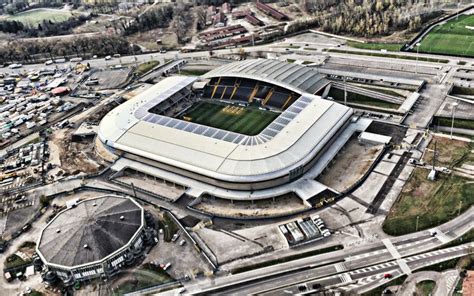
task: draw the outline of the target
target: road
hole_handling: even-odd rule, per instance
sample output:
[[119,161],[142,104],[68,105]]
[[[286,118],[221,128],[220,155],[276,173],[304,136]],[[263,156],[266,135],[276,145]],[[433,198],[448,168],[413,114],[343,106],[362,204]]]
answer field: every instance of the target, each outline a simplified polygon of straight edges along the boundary
[[[298,284],[316,278],[324,278],[346,272],[367,269],[369,270],[356,272],[355,279],[373,276],[373,274],[366,274],[366,271],[375,271],[375,266],[379,272],[395,269],[394,276],[400,275],[395,272],[400,268],[409,273],[413,269],[417,269],[427,262],[426,258],[437,260],[443,260],[451,253],[433,252],[428,255],[422,253],[438,248],[465,233],[474,227],[474,207],[472,207],[460,216],[444,224],[432,229],[384,240],[362,246],[304,258],[267,267],[236,274],[191,282],[185,285],[188,292],[195,294],[221,293],[246,295]],[[437,232],[437,236],[431,236],[433,231]],[[171,295],[176,291],[170,291],[167,295]],[[456,254],[463,251],[456,249]],[[353,278],[345,283],[351,283]],[[372,280],[369,285],[373,285]],[[367,286],[363,285],[361,289]]]
[[440,84],[427,84],[424,89],[420,92],[421,98],[415,106],[412,114],[408,115],[404,123],[409,126],[413,128],[417,128],[422,129],[428,127],[433,117],[436,113],[446,97],[448,93],[449,87],[448,85]]
[[[336,45],[328,45],[316,43],[312,43],[294,42],[302,46],[298,49],[292,48],[286,48],[291,44],[291,39],[288,41],[280,41],[274,43],[243,48],[246,53],[263,51],[284,54],[293,53],[300,54],[302,60],[309,55],[323,55],[333,57],[343,57],[351,59],[372,61],[389,62],[390,61],[412,66],[420,65],[436,65],[440,66],[442,64],[404,59],[393,59],[381,57],[359,55],[329,52],[323,52],[323,49],[336,47]],[[177,51],[171,51],[164,53],[148,53],[136,55],[124,56],[117,58],[113,58],[107,61],[104,58],[84,60],[83,63],[90,63],[91,66],[101,68],[118,65],[135,64],[135,57],[137,63],[141,63],[152,60],[158,60],[162,61],[170,59],[179,59],[183,58],[190,59],[206,59],[210,58],[209,51],[199,51],[184,53]],[[0,71],[7,73],[27,72],[47,68],[54,69],[57,65],[47,66],[43,64],[28,64],[19,69],[14,69],[4,68]],[[418,55],[429,58],[449,60],[449,64],[456,64],[460,58],[428,54],[420,54]],[[213,51],[213,56],[235,54],[239,53],[240,48],[222,49]],[[375,51],[345,47],[341,47],[356,52],[376,52],[380,55],[381,51]],[[397,55],[416,57],[416,53],[406,52],[396,52]],[[474,59],[470,58],[462,58],[469,63],[474,63]],[[305,48],[311,48],[317,50],[305,50]],[[64,64],[58,64],[59,67],[68,63]],[[395,54],[388,52],[387,55]]]
[[[384,263],[370,266],[349,271],[338,271],[338,273],[328,277],[324,277],[314,280],[305,280],[303,284],[297,284],[290,286],[273,289],[264,292],[258,291],[259,295],[271,295],[287,293],[294,294],[300,293],[303,294],[310,294],[318,291],[329,290],[340,290],[360,294],[371,290],[407,273],[399,262],[394,260]],[[474,243],[468,243],[462,245],[438,250],[404,258],[406,266],[412,271],[418,269],[455,258],[458,258],[473,252],[472,248]],[[384,279],[385,274],[392,275],[391,279]],[[318,276],[314,273],[310,273],[314,279]]]

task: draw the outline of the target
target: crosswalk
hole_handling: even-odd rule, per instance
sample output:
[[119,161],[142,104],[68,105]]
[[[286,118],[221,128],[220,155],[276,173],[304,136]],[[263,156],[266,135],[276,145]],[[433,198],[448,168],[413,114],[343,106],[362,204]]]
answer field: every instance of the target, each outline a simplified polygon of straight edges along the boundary
[[357,274],[370,272],[386,268],[391,267],[397,266],[399,264],[395,261],[391,261],[389,262],[388,262],[372,266],[360,269],[354,270],[349,272],[349,274],[353,275]]
[[347,270],[347,268],[344,263],[345,262],[339,262],[341,263],[336,263],[334,266],[337,272],[343,272]]
[[444,233],[440,230],[438,228],[434,228],[433,227],[432,232],[436,232],[436,233],[435,237],[439,239],[442,243],[446,243],[452,240],[451,239],[451,238]]
[[339,277],[342,283],[347,283],[352,282],[352,279],[348,273],[342,273],[344,274],[340,274]]
[[401,256],[397,249],[392,243],[390,240],[391,239],[385,238],[387,239],[382,239],[383,244],[384,244],[392,256],[393,258],[397,259],[401,258]]
[[457,283],[458,279],[458,274],[457,270],[453,270],[455,271],[451,271],[446,274],[446,291],[442,291],[444,295],[448,295],[455,287]]

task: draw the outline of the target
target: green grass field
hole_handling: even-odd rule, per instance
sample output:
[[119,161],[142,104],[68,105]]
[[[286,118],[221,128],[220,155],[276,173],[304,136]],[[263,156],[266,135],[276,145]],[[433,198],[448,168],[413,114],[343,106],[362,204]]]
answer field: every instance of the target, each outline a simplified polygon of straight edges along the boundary
[[19,13],[18,14],[6,17],[7,20],[15,21],[19,21],[25,24],[28,24],[32,26],[35,26],[41,23],[45,20],[49,20],[53,22],[61,22],[69,19],[73,14],[69,11],[56,9],[40,8],[38,9],[34,9]]
[[415,232],[417,216],[419,217],[418,226],[418,231],[436,226],[446,222],[452,219],[469,208],[474,202],[474,183],[469,183],[467,179],[458,176],[452,175],[439,174],[436,181],[427,181],[428,170],[420,168],[416,168],[409,180],[406,184],[399,198],[395,203],[390,211],[383,224],[383,229],[387,234],[394,235],[400,235]]
[[446,24],[435,27],[422,41],[419,50],[420,52],[431,53],[436,53],[456,55],[474,57],[474,30],[472,29],[466,28],[466,26],[474,27],[474,15],[460,15],[458,19],[454,19],[446,23]]
[[213,127],[225,130],[239,133],[247,135],[256,135],[260,132],[280,114],[278,113],[269,111],[261,110],[255,107],[243,107],[226,104],[219,102],[201,101],[189,109],[181,118],[195,123]]

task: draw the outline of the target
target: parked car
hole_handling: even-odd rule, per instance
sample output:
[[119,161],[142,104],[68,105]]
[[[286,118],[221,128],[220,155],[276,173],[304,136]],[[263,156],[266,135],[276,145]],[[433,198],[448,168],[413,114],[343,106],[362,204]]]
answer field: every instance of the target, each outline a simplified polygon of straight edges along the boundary
[[174,234],[171,241],[174,242],[179,238],[179,234],[177,233],[175,234]]

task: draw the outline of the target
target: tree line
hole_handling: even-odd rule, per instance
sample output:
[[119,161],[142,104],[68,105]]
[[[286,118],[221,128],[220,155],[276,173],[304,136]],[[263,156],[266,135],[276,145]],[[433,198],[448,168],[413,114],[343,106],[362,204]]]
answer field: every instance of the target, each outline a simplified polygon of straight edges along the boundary
[[3,12],[7,14],[13,14],[21,12],[27,10],[35,8],[48,7],[60,7],[64,5],[63,1],[55,0],[43,0],[29,3],[29,1],[25,0],[20,0],[10,1],[0,0],[0,12],[4,11]]
[[95,15],[84,15],[80,14],[82,15],[72,17],[64,21],[60,22],[54,22],[50,20],[44,20],[36,26],[25,24],[19,21],[11,20],[0,20],[0,31],[7,33],[18,34],[24,37],[43,37],[70,34],[72,33],[72,29],[78,26],[83,24],[87,21],[91,19]]
[[302,4],[304,9],[315,17],[315,21],[324,31],[336,34],[348,34],[358,36],[369,37],[392,34],[395,31],[408,29],[413,32],[419,30],[424,22],[442,15],[442,5],[426,4],[424,0],[348,0],[341,1],[334,0],[303,0]]
[[173,17],[174,13],[173,7],[170,5],[165,5],[149,10],[142,14],[137,16],[132,19],[121,19],[119,23],[121,29],[124,35],[130,35],[138,32],[142,32],[150,30],[157,28],[164,28],[168,26]]
[[93,55],[102,56],[111,55],[116,53],[125,55],[140,52],[140,48],[135,46],[133,49],[131,45],[124,37],[112,35],[102,35],[90,37],[79,37],[60,39],[51,39],[20,41],[13,41],[0,47],[0,63],[23,62],[36,63],[48,59],[52,59],[56,57],[63,57],[80,56],[85,58]]

